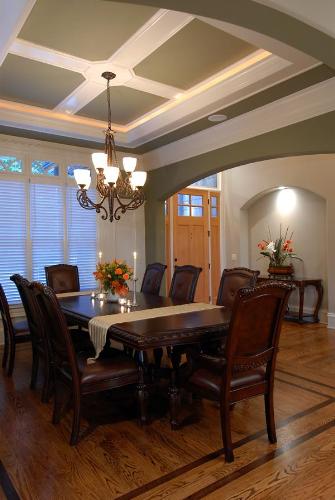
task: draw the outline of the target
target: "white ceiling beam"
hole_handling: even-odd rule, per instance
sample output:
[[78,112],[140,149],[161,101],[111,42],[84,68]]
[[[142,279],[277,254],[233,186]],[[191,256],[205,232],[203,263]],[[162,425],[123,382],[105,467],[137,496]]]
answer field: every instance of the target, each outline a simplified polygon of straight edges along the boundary
[[146,92],[169,99],[173,99],[180,96],[184,92],[182,89],[168,85],[155,81],[135,75],[125,84],[128,87],[145,92]]
[[194,16],[180,12],[172,11],[161,9],[116,51],[109,60],[112,63],[129,68],[133,68],[158,48],[190,22],[194,19]]
[[105,85],[102,80],[101,84],[94,81],[88,81],[86,80],[80,85],[69,95],[53,109],[57,112],[64,112],[69,114],[73,114],[77,112],[84,107],[96,97],[105,89]]
[[301,67],[314,64],[318,61],[310,56],[279,41],[260,33],[233,24],[210,18],[198,16],[198,19],[212,26],[241,39],[255,46],[268,51]]
[[17,38],[11,45],[9,49],[9,53],[47,64],[84,74],[90,68],[90,61],[68,54],[60,52],[50,48],[35,44],[34,43]]
[[12,43],[19,33],[34,5],[36,0],[0,0],[0,14],[1,12],[0,21],[0,66],[1,66],[7,54]]

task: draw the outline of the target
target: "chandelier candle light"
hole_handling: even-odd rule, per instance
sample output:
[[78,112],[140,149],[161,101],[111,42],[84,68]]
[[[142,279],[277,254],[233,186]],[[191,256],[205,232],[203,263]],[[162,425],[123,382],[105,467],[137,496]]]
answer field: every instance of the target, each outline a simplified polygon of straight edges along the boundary
[[[143,187],[146,181],[147,173],[144,171],[135,171],[137,163],[137,158],[131,157],[123,157],[123,172],[119,167],[111,119],[110,90],[110,81],[115,78],[115,74],[111,72],[105,72],[101,74],[107,81],[108,128],[105,131],[105,152],[101,153],[97,152],[92,154],[92,159],[97,175],[96,189],[98,194],[98,199],[97,203],[93,202],[89,197],[87,192],[91,183],[91,175],[90,170],[84,169],[76,169],[74,172],[75,179],[78,185],[77,199],[81,207],[90,210],[94,210],[98,213],[102,213],[102,219],[111,221],[120,220],[121,214],[123,214],[128,210],[134,210],[138,208],[143,204],[145,200]],[[107,199],[108,211],[103,204]]]

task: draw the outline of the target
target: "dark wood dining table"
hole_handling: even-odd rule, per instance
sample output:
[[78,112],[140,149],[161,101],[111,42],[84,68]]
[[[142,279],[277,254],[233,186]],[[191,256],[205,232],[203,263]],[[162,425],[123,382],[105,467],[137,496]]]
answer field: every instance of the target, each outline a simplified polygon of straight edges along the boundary
[[[147,408],[148,394],[146,357],[145,352],[153,349],[168,346],[173,348],[178,345],[190,345],[199,344],[211,340],[219,340],[226,335],[229,327],[231,311],[223,307],[208,310],[196,311],[166,316],[119,323],[114,324],[109,330],[108,334],[110,338],[119,341],[125,346],[136,351],[139,369],[139,382],[137,388],[140,406],[140,423],[147,423]],[[120,313],[122,307],[117,303],[110,303],[94,299],[86,295],[59,298],[59,303],[66,317],[87,328],[92,317]],[[137,293],[136,297],[137,307],[131,307],[130,311],[181,305],[186,303],[168,297],[156,296],[148,294]],[[169,392],[172,429],[178,427],[176,411],[179,394],[179,390],[176,384],[176,377],[171,376]]]

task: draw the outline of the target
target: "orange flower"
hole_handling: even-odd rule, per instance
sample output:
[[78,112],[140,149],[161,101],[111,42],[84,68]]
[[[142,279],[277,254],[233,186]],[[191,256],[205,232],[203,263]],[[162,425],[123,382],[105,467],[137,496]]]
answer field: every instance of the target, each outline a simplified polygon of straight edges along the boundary
[[118,291],[119,295],[122,296],[126,296],[128,293],[128,287],[126,286],[121,286],[119,290]]
[[117,288],[119,286],[119,282],[115,280],[113,281],[112,281],[111,285],[113,288]]
[[118,275],[122,275],[122,273],[123,273],[121,268],[117,268],[115,271],[115,274]]
[[129,280],[129,275],[130,274],[126,273],[123,275],[123,279],[125,280]]

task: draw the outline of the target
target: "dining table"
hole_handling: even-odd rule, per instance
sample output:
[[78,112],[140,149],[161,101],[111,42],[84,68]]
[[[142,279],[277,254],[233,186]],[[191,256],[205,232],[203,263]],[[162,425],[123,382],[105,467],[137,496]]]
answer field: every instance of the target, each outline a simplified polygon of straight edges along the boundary
[[[183,306],[186,302],[167,297],[141,293],[136,293],[136,307],[129,306],[112,303],[94,298],[89,295],[76,294],[58,297],[61,308],[67,318],[84,327],[89,328],[90,321],[99,316],[103,317],[122,313],[129,316],[129,321],[122,317],[122,322],[114,323],[108,330],[108,339],[112,339],[122,344],[126,349],[135,351],[139,370],[139,378],[137,386],[139,404],[140,424],[148,424],[148,416],[147,407],[149,392],[147,357],[147,352],[158,348],[168,347],[172,349],[176,346],[189,346],[200,345],[209,341],[220,340],[227,335],[232,311],[224,307],[212,307],[214,309],[196,310],[174,314],[175,309],[171,306]],[[175,429],[179,427],[178,416],[179,389],[175,376],[171,376],[169,390],[171,428]],[[165,307],[170,308],[171,314],[143,319],[134,319],[132,312]],[[196,309],[196,305],[192,308]]]

